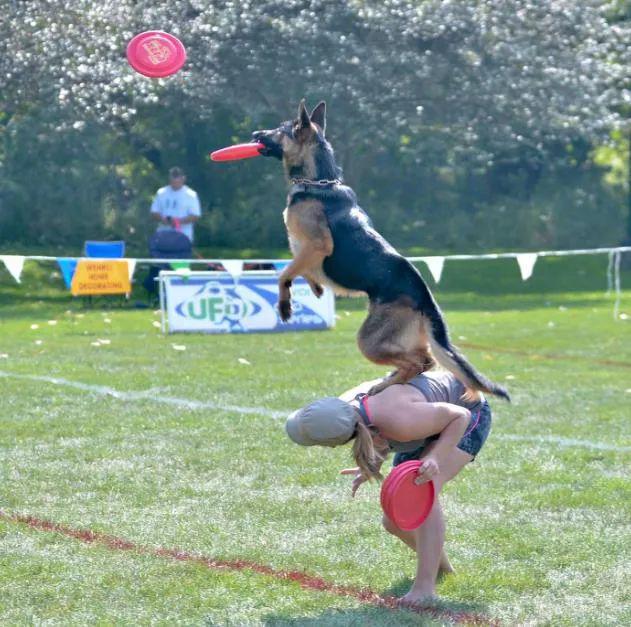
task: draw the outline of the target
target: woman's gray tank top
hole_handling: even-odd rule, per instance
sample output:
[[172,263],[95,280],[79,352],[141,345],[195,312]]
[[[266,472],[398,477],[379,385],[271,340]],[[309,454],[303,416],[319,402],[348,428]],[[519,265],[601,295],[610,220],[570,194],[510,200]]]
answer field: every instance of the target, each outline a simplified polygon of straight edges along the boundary
[[[466,402],[461,398],[465,391],[465,386],[450,372],[437,370],[424,373],[417,376],[407,383],[419,390],[428,402],[448,402],[474,411],[481,405],[482,401]],[[398,452],[410,452],[425,445],[428,439],[422,439],[405,442],[388,440],[391,450]]]

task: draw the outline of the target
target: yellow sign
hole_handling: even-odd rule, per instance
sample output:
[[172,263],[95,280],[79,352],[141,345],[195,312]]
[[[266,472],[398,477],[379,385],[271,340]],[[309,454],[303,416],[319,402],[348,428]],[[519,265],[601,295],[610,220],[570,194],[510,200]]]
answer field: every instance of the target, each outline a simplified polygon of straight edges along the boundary
[[92,261],[83,259],[78,261],[71,285],[71,292],[73,296],[84,295],[123,294],[131,292],[128,262],[124,260],[100,261]]

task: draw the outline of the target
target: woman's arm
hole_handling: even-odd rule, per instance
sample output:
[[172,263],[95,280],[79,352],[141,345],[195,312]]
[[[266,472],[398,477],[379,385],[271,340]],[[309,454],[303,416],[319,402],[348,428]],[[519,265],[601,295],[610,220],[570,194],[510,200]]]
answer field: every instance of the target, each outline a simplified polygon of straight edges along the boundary
[[460,417],[449,423],[441,433],[438,439],[432,444],[431,455],[439,460],[443,460],[445,455],[449,454],[457,445],[464,435],[470,420],[470,412],[467,410],[469,417]]
[[420,460],[421,462],[416,483],[422,483],[431,479],[435,476],[440,473],[443,464],[456,448],[458,443],[462,438],[470,421],[458,419],[449,423],[437,439],[426,447]]
[[[471,419],[471,412],[466,408],[448,403],[432,403],[419,399],[418,393],[403,386],[392,386],[375,396],[371,405],[374,424],[392,439],[403,441],[415,440],[438,434],[438,439],[427,448],[421,460],[417,483],[427,481],[438,473],[443,462],[453,451],[463,436]],[[392,390],[387,396],[388,390]]]

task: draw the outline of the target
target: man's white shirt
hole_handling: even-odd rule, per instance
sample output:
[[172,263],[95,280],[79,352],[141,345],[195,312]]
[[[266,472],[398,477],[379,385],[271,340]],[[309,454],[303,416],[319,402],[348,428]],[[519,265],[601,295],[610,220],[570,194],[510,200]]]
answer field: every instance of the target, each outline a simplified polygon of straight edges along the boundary
[[[153,201],[151,208],[151,213],[156,213],[164,217],[168,217],[180,219],[190,216],[201,216],[200,202],[197,193],[186,185],[182,186],[179,190],[175,190],[169,185],[159,189]],[[182,224],[180,230],[193,242],[193,223]],[[158,229],[170,228],[161,224]]]

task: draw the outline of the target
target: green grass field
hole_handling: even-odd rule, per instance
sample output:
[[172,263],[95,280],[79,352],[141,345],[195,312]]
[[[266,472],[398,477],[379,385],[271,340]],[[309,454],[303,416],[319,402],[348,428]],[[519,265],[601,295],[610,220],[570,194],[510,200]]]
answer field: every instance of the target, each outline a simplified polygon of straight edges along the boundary
[[[450,620],[372,606],[342,595],[303,589],[296,583],[246,570],[214,569],[137,550],[119,550],[18,523],[10,515],[28,515],[70,527],[118,536],[144,548],[173,548],[221,560],[247,560],[279,570],[300,570],[335,584],[369,588],[383,595],[404,593],[411,583],[415,557],[381,529],[378,485],[367,485],[351,500],[349,481],[337,472],[350,464],[349,449],[299,448],[285,438],[282,415],[320,395],[332,395],[383,371],[362,359],[353,339],[363,317],[363,301],[338,301],[338,325],[330,332],[243,336],[161,336],[153,310],[132,310],[106,300],[87,310],[62,292],[51,267],[29,264],[20,287],[3,271],[0,275],[0,499],[0,607],[0,624],[369,625],[438,625]],[[522,284],[514,261],[448,265],[435,293],[445,312],[454,339],[478,368],[509,387],[514,403],[494,402],[494,428],[482,453],[445,491],[449,554],[457,571],[438,585],[443,609],[480,614],[507,625],[630,625],[631,492],[628,473],[631,450],[631,319],[612,319],[612,299],[604,296],[606,262],[602,257],[539,261],[532,280]],[[625,291],[620,311],[631,317],[631,291]]]

